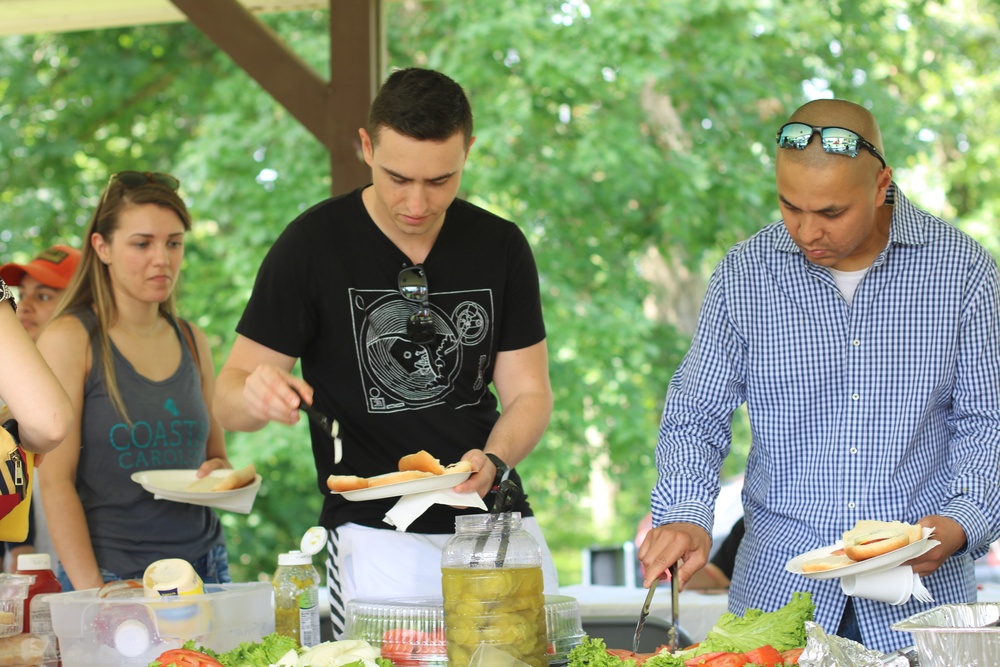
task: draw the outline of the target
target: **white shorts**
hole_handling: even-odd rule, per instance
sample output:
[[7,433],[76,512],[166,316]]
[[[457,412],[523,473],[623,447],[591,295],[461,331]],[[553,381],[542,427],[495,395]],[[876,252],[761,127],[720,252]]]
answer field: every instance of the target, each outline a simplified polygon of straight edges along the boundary
[[[380,599],[399,597],[441,597],[441,553],[444,545],[453,534],[421,534],[374,528],[348,523],[328,532],[326,571],[334,639],[344,639],[346,602],[355,598]],[[534,537],[542,550],[544,589],[546,594],[559,595],[558,576],[547,544],[534,517],[522,518],[522,528]]]

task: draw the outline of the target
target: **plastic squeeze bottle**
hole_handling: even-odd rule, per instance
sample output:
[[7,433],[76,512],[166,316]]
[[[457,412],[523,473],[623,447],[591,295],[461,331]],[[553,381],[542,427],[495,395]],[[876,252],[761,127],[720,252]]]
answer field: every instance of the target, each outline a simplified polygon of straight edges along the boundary
[[50,595],[62,592],[62,587],[51,568],[51,559],[48,553],[20,554],[17,560],[17,573],[34,576],[34,581],[29,587],[28,594],[24,601],[24,631],[43,636],[48,640],[44,658],[47,664],[55,664],[58,660],[57,640],[53,628],[49,599]]

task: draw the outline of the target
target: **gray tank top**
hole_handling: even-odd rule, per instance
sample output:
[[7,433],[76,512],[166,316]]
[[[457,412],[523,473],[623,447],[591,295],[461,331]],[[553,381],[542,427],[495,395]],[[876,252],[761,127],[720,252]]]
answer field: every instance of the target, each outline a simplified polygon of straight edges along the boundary
[[85,382],[81,432],[81,448],[77,472],[76,488],[81,498],[98,566],[127,578],[140,577],[149,563],[162,558],[182,558],[190,562],[206,554],[214,546],[224,541],[219,519],[211,508],[156,499],[130,478],[133,473],[159,469],[196,469],[205,459],[210,422],[197,365],[176,321],[172,323],[182,347],[181,361],[173,376],[158,382],[142,376],[112,343],[116,378],[132,425],[117,413],[107,393],[102,364],[102,348],[96,339],[97,319],[90,309],[72,312],[85,326],[90,337],[93,363]]

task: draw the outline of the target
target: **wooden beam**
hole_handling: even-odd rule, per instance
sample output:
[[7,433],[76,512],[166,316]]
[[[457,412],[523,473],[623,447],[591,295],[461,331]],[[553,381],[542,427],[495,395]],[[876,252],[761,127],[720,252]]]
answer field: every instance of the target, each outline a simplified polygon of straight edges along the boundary
[[193,24],[227,54],[300,122],[329,150],[333,147],[332,127],[328,119],[330,89],[327,83],[306,63],[282,42],[276,34],[236,0],[170,0],[173,4],[185,14]]
[[366,125],[368,108],[381,80],[383,56],[382,0],[329,0],[329,18],[331,77],[329,82],[323,79],[271,30],[236,0],[170,0],[187,18],[229,56],[326,147],[330,156],[331,192],[339,193],[370,182],[370,170],[362,159],[357,129]]
[[330,27],[331,99],[336,102],[330,106],[329,121],[333,129],[330,150],[331,188],[334,194],[366,184],[371,181],[371,172],[361,157],[360,139],[357,130],[366,126],[369,106],[381,82],[384,44],[382,13],[382,0],[329,0]]

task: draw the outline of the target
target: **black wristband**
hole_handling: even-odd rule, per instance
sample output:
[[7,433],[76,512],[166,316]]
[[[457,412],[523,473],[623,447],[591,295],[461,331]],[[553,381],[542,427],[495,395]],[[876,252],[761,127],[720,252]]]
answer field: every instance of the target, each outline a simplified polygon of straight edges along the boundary
[[510,472],[510,468],[497,455],[488,452],[485,453],[487,457],[496,466],[496,474],[493,483],[493,490],[497,489],[502,481],[506,480]]

